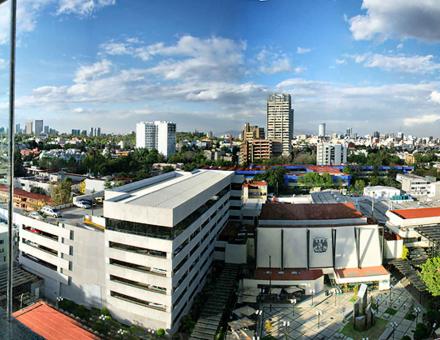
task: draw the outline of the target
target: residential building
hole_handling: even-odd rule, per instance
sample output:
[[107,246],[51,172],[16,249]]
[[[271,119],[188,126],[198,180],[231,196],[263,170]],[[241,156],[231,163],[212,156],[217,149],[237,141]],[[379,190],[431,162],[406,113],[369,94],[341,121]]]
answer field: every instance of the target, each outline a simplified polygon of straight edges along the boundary
[[[22,209],[26,211],[31,211],[38,210],[44,206],[53,202],[50,197],[46,195],[39,194],[25,191],[21,189],[15,188],[14,191],[14,207]],[[0,184],[0,203],[6,203],[8,200],[8,188],[5,184]]]
[[344,144],[321,143],[317,143],[317,165],[339,165],[347,163],[347,148]]
[[248,123],[246,123],[242,131],[242,140],[245,141],[256,139],[265,139],[265,137],[264,128],[256,126],[252,126]]
[[79,136],[81,132],[80,129],[72,129],[71,132],[72,135],[75,136]]
[[390,275],[382,264],[382,242],[378,225],[370,223],[351,203],[313,204],[299,204],[265,203],[262,209],[258,221],[256,241],[256,267],[254,275],[243,280],[243,286],[248,288],[257,287],[289,287],[293,285],[303,289],[307,295],[318,293],[324,289],[324,277],[328,276],[329,281],[338,284],[374,283],[379,290],[389,289]]
[[176,124],[172,122],[162,121],[155,121],[153,122],[139,122],[136,126],[136,147],[138,148],[157,149],[159,153],[163,154],[165,157],[169,157],[175,153],[176,139]]
[[49,135],[50,131],[50,127],[47,125],[45,125],[43,130],[44,134]]
[[38,136],[43,132],[43,120],[35,120],[34,125],[34,133],[37,137]]
[[25,130],[25,134],[30,135],[33,133],[33,123],[32,121],[28,121],[27,123],[26,121]]
[[291,140],[293,139],[294,121],[294,111],[292,108],[291,98],[290,94],[273,94],[268,97],[267,104],[267,139],[281,143],[283,155],[290,155],[291,149]]
[[321,123],[320,125],[319,123],[318,136],[318,137],[322,137],[321,138],[326,136],[326,125],[325,123]]
[[272,156],[276,156],[282,154],[282,143],[266,139],[255,139],[244,141],[240,146],[240,164],[246,164],[263,161],[264,160],[269,160]]
[[368,186],[366,187],[365,187],[363,192],[364,196],[367,196],[376,199],[392,199],[401,195],[401,190],[393,187],[383,186]]

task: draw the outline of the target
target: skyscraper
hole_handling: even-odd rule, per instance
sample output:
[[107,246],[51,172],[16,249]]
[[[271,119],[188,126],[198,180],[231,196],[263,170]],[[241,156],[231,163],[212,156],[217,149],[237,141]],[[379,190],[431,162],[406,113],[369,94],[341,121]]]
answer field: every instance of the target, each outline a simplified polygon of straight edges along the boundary
[[33,123],[32,121],[28,121],[27,123],[26,121],[25,130],[25,134],[31,135],[33,132]]
[[290,94],[273,94],[268,97],[267,104],[267,138],[274,141],[282,143],[282,151],[283,155],[290,155],[291,147],[291,141],[293,137],[294,119],[294,111],[291,104],[291,98]]
[[318,136],[319,137],[325,137],[326,135],[326,125],[325,123],[321,123],[320,125],[319,123]]
[[34,132],[36,136],[39,136],[43,131],[43,120],[35,120],[34,125]]
[[176,137],[176,124],[172,122],[160,121],[156,121],[152,122],[139,122],[136,126],[136,147],[139,148],[156,149],[162,154],[166,157],[168,157],[175,153]]

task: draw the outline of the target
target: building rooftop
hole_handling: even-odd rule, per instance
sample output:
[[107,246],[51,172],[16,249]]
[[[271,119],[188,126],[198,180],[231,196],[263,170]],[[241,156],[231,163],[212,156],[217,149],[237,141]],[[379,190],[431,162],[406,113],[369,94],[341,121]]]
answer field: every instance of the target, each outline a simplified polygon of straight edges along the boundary
[[259,220],[327,220],[344,219],[363,218],[364,216],[358,211],[356,209],[353,203],[341,203],[319,204],[291,204],[267,203],[263,205]]
[[78,322],[55,309],[44,302],[40,301],[13,314],[14,318],[26,326],[34,332],[48,340],[55,340],[62,339],[67,340],[90,339],[99,339],[95,335],[84,329]]
[[440,207],[427,207],[425,208],[420,208],[404,209],[390,210],[390,212],[398,216],[403,219],[414,219],[421,218],[440,217]]
[[154,207],[166,209],[173,209],[181,205],[209,188],[221,180],[226,178],[234,173],[231,171],[200,170],[196,172],[180,172],[176,171],[119,187],[111,191],[121,193],[108,200],[115,202],[146,207]]
[[[27,198],[35,200],[39,200],[44,201],[49,204],[53,201],[51,199],[49,196],[35,193],[28,192],[18,188],[14,188],[14,196],[17,197]],[[0,191],[3,192],[8,192],[8,186],[4,184],[0,184]]]
[[335,271],[336,275],[340,278],[352,278],[359,277],[376,276],[387,275],[390,273],[382,266],[374,266],[372,267],[357,268],[353,268],[335,269]]

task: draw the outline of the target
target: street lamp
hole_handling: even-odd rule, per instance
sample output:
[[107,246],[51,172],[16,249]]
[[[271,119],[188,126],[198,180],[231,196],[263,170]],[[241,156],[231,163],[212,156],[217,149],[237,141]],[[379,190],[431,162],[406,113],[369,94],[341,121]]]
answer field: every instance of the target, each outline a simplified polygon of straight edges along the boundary
[[314,302],[313,302],[315,291],[315,289],[311,289],[310,291],[312,296],[311,304],[313,307]]
[[317,327],[320,328],[320,318],[322,314],[322,311],[321,310],[317,310],[316,312],[317,318]]
[[292,317],[294,314],[294,307],[297,302],[297,300],[295,299],[290,299],[289,301],[292,305]]
[[391,307],[392,301],[392,290],[393,286],[394,285],[390,284],[389,295],[389,307]]
[[256,324],[255,337],[258,338],[258,339],[255,340],[258,340],[259,339],[258,332],[259,330],[259,325],[260,317],[262,316],[263,312],[263,310],[256,310],[256,312],[255,313],[257,317]]
[[391,325],[393,329],[393,340],[395,339],[394,335],[395,337],[395,331],[397,327],[397,323],[395,322],[391,322]]
[[334,298],[335,305],[336,307],[337,303],[337,291],[335,287],[333,291],[334,296],[335,300]]

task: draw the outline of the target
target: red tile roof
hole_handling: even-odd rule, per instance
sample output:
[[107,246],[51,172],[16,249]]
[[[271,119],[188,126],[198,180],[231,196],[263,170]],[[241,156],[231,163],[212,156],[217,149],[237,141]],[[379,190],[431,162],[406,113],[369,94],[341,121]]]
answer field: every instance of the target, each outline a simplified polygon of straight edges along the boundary
[[[24,190],[18,188],[14,188],[14,196],[22,198],[28,198],[36,200],[44,201],[48,203],[52,202],[50,197],[46,195],[28,192]],[[8,192],[8,186],[3,184],[0,184],[0,191],[3,192]]]
[[340,278],[348,278],[363,277],[372,276],[387,275],[390,273],[382,266],[372,266],[374,267],[354,268],[335,269],[336,275]]
[[13,317],[26,326],[34,332],[48,340],[60,340],[58,339],[68,340],[99,339],[95,335],[82,328],[78,322],[53,308],[42,301],[38,301],[37,303],[13,313]]
[[259,220],[318,220],[341,219],[361,218],[364,217],[361,212],[357,211],[353,203],[341,203],[319,204],[291,204],[267,203],[263,205]]
[[339,175],[343,174],[339,169],[331,166],[323,166],[311,165],[307,165],[306,168],[314,172],[319,173],[340,174]]
[[440,207],[430,207],[428,208],[419,208],[405,209],[391,210],[391,212],[397,215],[403,219],[429,218],[430,217],[440,217]]
[[323,271],[320,269],[311,269],[313,270],[290,268],[285,268],[282,270],[279,268],[267,268],[261,267],[256,269],[255,274],[255,278],[259,280],[269,280],[271,275],[271,280],[298,280],[296,281],[305,280],[315,280],[323,276]]
[[253,181],[243,184],[244,187],[255,186],[266,186],[268,185],[266,181]]

